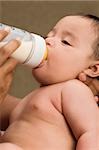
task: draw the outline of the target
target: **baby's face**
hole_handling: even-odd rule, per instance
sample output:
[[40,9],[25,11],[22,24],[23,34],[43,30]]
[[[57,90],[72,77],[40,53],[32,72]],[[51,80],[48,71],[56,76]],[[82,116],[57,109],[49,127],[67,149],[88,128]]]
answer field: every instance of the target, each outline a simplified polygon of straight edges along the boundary
[[92,26],[90,21],[84,18],[82,18],[79,16],[67,16],[60,20],[55,26],[49,33],[47,36],[46,41],[47,46],[48,50],[48,59],[42,63],[39,67],[33,70],[33,76],[42,84],[46,84],[44,85],[51,84],[61,82],[76,78],[79,73],[89,67],[92,63],[90,56],[92,56],[92,44],[94,40],[95,36]]

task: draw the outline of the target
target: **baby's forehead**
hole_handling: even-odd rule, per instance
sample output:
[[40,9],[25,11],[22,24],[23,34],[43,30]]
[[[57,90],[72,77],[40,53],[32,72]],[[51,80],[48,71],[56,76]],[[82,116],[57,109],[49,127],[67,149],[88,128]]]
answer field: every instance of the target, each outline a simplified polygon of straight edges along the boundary
[[71,27],[74,28],[72,27],[78,28],[79,27],[83,27],[89,29],[86,27],[90,26],[88,27],[93,27],[91,25],[91,21],[83,17],[79,16],[66,16],[61,19],[59,21],[56,25],[57,26],[64,26],[65,28],[67,27]]
[[75,34],[86,34],[84,35],[89,34],[90,34],[91,37],[91,35],[94,36],[94,34],[95,34],[93,29],[92,22],[88,19],[85,18],[81,16],[66,16],[60,20],[59,21],[55,26],[54,29],[55,29],[61,32],[65,31],[72,32]]
[[63,18],[55,25],[54,30],[53,32],[56,33],[58,33],[59,38],[60,37],[64,37],[68,38],[68,34],[69,35],[69,39],[76,42],[76,43],[80,43],[82,42],[83,44],[87,43],[85,44],[89,43],[89,45],[92,44],[96,36],[96,35],[93,29],[92,22],[89,20],[83,17],[79,16],[67,16]]

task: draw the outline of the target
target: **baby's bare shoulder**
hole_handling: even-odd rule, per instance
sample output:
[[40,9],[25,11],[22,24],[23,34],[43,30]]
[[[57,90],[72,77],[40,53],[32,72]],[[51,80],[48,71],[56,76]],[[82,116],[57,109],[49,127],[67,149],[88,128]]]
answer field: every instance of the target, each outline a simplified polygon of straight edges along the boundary
[[70,80],[64,83],[64,85],[62,89],[63,92],[64,90],[68,92],[71,91],[71,92],[75,91],[79,91],[80,92],[81,90],[81,94],[83,92],[87,92],[91,94],[92,94],[92,91],[91,90],[87,85],[80,81],[76,79],[72,79],[74,80]]

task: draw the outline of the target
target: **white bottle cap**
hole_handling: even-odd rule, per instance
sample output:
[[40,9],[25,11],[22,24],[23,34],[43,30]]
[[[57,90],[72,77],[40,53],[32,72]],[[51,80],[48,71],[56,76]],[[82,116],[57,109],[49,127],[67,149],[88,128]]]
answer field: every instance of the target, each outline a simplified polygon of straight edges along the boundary
[[46,45],[45,41],[41,36],[31,33],[33,37],[34,42],[32,43],[35,45],[32,46],[33,48],[31,52],[31,54],[25,62],[25,64],[30,65],[28,66],[32,66],[32,68],[34,68],[38,66],[42,61],[44,57],[44,55],[46,51]]

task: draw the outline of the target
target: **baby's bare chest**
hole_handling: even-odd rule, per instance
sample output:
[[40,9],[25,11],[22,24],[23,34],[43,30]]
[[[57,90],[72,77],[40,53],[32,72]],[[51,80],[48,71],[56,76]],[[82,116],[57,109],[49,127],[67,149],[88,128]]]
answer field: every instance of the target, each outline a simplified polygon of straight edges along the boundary
[[62,111],[61,104],[61,86],[54,86],[50,87],[52,86],[48,87],[41,88],[35,91],[21,101],[13,111],[11,115],[11,120],[10,118],[11,122],[12,122],[18,119],[23,118],[27,120],[28,118],[30,122],[31,120],[32,122],[33,118],[38,118],[43,119],[47,118],[50,122],[50,119],[53,120],[57,117],[58,117],[59,113],[60,115]]
[[36,150],[36,149],[40,149],[44,146],[46,150],[49,146],[52,149],[65,149],[67,144],[67,148],[68,146],[68,142],[66,145],[66,138],[71,144],[72,139],[68,129],[68,127],[62,114],[61,113],[61,87],[60,86],[56,87],[46,88],[42,88],[40,89],[35,91],[21,101],[19,105],[17,105],[17,106],[12,113],[11,117],[11,121],[12,125],[8,128],[4,138],[6,142],[9,138],[10,139],[9,141],[14,143],[18,143],[23,146],[23,148],[24,150],[27,145],[28,149],[31,149],[32,146]]

